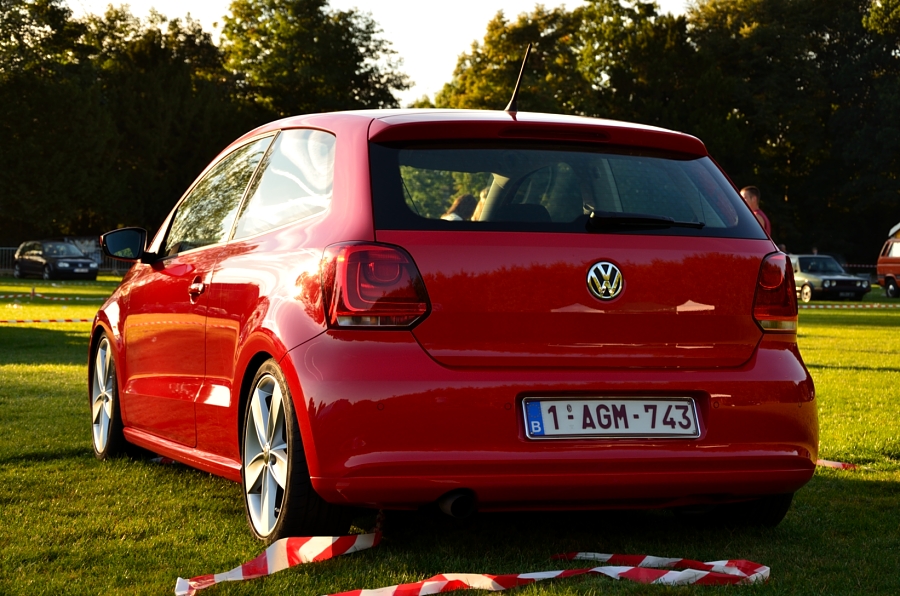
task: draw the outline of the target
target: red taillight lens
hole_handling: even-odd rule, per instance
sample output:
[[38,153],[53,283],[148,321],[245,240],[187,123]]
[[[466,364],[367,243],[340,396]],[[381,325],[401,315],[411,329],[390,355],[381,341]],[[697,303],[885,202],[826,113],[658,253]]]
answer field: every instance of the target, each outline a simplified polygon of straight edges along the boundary
[[322,285],[327,319],[330,326],[343,327],[408,327],[425,316],[429,307],[427,292],[417,268],[409,254],[399,247],[377,244],[343,243],[326,247],[322,268]]
[[795,333],[797,329],[798,312],[796,298],[796,293],[792,269],[789,258],[784,253],[774,253],[767,256],[763,261],[759,271],[754,306],[754,318],[763,330],[767,332]]

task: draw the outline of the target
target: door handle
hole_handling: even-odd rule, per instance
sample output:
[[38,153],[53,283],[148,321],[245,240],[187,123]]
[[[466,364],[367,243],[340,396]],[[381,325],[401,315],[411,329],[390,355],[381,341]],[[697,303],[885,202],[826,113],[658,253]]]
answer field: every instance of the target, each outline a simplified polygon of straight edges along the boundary
[[189,286],[188,291],[191,296],[195,298],[201,294],[205,291],[205,284],[199,281],[195,281]]

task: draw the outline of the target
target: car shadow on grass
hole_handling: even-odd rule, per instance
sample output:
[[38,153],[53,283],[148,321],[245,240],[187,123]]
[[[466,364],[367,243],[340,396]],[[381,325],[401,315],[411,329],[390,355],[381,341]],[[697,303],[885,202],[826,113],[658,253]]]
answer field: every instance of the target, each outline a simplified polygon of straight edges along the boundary
[[[896,511],[900,510],[900,482],[859,477],[856,473],[828,474],[817,476],[797,494],[785,520],[776,528],[736,527],[710,515],[680,515],[668,510],[620,511],[480,513],[461,521],[422,512],[390,512],[386,517],[382,549],[387,553],[367,555],[401,563],[406,574],[423,577],[436,573],[518,573],[556,569],[592,567],[600,562],[553,560],[554,555],[573,552],[644,555],[702,560],[746,559],[770,566],[785,593],[814,593],[801,587],[822,573],[834,584],[832,593],[851,593],[850,584],[857,580],[841,572],[831,574],[832,569],[842,570],[852,560],[858,576],[877,593],[895,593],[900,581],[883,570],[900,568],[900,535],[896,535]],[[359,524],[375,520],[373,515],[357,520]]]
[[82,324],[79,329],[50,329],[28,325],[0,325],[0,365],[13,364],[46,364],[83,365],[87,363],[88,331]]

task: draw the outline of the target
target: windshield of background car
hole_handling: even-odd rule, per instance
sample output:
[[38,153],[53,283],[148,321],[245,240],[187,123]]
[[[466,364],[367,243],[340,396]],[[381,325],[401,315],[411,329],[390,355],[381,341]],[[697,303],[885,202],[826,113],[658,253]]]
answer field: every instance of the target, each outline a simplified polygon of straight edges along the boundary
[[818,274],[825,273],[841,274],[845,273],[841,266],[831,257],[819,257],[800,257],[799,260],[801,272]]
[[626,149],[618,151],[547,143],[495,144],[486,143],[449,145],[392,145],[370,144],[370,160],[376,228],[380,229],[586,232],[590,214],[625,214],[655,218],[669,218],[695,227],[615,226],[606,232],[752,238],[767,238],[730,183],[710,159]]
[[81,257],[85,255],[75,245],[64,242],[52,242],[44,244],[44,255],[51,257]]

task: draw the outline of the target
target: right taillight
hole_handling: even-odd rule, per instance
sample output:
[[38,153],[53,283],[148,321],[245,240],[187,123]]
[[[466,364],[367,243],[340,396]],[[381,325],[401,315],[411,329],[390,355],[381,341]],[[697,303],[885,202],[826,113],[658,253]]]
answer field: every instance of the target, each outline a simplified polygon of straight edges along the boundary
[[763,331],[770,332],[795,333],[797,329],[798,313],[795,285],[790,260],[784,253],[774,253],[767,256],[762,262],[758,276],[753,313],[755,319]]
[[407,252],[396,246],[367,243],[343,243],[327,246],[322,264],[321,279],[327,323],[333,327],[371,327],[388,328],[409,327],[425,316],[430,306],[424,284],[415,263]]

